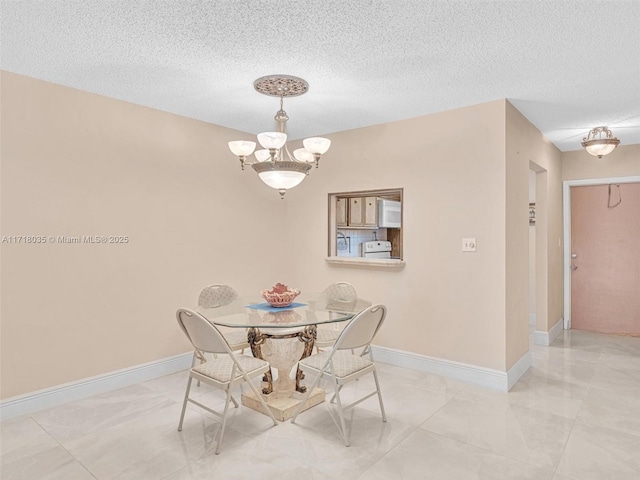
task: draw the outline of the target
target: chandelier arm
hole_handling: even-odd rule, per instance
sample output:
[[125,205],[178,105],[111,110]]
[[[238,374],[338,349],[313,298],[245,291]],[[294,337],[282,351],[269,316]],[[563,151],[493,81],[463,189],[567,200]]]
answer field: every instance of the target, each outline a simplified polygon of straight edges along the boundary
[[243,156],[245,157],[240,158],[241,166],[241,168],[243,171],[245,166],[250,166],[257,162],[253,161],[248,161],[248,157],[247,156]]
[[[298,161],[290,152],[286,143],[285,142],[284,149],[285,151],[287,156],[287,160],[289,161],[293,161],[298,162]],[[307,173],[308,175],[308,172]]]

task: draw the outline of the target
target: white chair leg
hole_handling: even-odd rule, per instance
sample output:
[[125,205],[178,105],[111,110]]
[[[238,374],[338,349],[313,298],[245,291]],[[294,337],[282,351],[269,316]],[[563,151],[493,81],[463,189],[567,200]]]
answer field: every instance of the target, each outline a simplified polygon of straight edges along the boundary
[[190,389],[192,381],[192,377],[190,376],[189,376],[184,399],[178,429],[178,431],[182,431],[182,427],[186,409],[186,407],[189,396]]
[[377,391],[383,422],[386,422],[387,420],[382,398],[381,393],[381,391],[377,374],[377,372],[374,367],[373,373]]
[[227,393],[225,405],[222,417],[222,425],[220,435],[216,449],[215,453],[217,456],[220,452],[220,448],[222,443],[225,430],[228,410],[231,397],[232,399],[230,385],[227,390]]
[[258,400],[265,411],[271,418],[275,426],[279,425],[278,424],[277,420],[268,406],[261,395],[251,381],[247,376],[243,376],[247,384],[248,383],[250,388]]
[[336,400],[341,426],[341,431],[345,445],[346,447],[350,446],[349,435],[344,418],[343,413],[341,401],[339,394],[340,387],[336,381],[333,382],[334,390],[334,395]]
[[235,408],[239,408],[239,405],[233,396],[231,396],[231,401],[234,405]]
[[[332,404],[334,403],[336,399],[336,395],[334,394],[331,399],[330,402]],[[338,387],[338,391],[342,391],[341,390],[343,386],[344,385],[339,385]],[[356,380],[358,380],[357,378]]]
[[[197,352],[194,350],[193,358],[192,359],[192,363],[191,367],[194,368],[192,367],[196,366],[196,361],[198,358]],[[200,384],[200,380],[197,380],[197,385],[199,388]]]

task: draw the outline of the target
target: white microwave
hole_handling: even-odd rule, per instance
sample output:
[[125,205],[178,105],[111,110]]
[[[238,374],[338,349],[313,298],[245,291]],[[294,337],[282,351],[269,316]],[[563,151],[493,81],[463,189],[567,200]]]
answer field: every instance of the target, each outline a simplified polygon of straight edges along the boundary
[[385,199],[378,199],[378,228],[401,228],[401,202]]

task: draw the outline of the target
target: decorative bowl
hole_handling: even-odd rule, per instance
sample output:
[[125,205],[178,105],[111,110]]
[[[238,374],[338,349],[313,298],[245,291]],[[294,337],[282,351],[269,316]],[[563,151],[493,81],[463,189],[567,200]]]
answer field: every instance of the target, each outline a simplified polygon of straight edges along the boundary
[[285,285],[278,282],[271,290],[263,290],[260,292],[262,297],[273,307],[286,307],[290,305],[296,297],[300,294],[300,290],[295,289],[291,289]]

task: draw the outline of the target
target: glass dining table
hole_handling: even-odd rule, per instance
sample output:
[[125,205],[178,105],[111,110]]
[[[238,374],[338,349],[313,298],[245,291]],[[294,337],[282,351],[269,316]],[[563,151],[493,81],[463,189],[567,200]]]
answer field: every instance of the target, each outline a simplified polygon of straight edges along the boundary
[[[274,382],[271,370],[264,375],[262,392],[264,400],[278,419],[285,420],[291,416],[299,404],[306,387],[300,384],[303,377],[302,371],[296,368],[295,383],[291,376],[291,371],[300,359],[311,355],[317,335],[317,327],[334,329],[336,333],[358,313],[372,304],[368,301],[360,298],[347,301],[338,300],[322,294],[299,295],[289,307],[273,307],[267,303],[258,295],[240,296],[225,305],[212,308],[199,307],[195,310],[219,328],[223,334],[230,329],[246,329],[248,343],[254,356],[267,361],[272,368],[277,370],[277,376]],[[242,394],[242,404],[259,411],[263,410],[260,404],[255,398],[252,391]],[[324,401],[324,390],[316,389],[311,394],[305,409]]]

